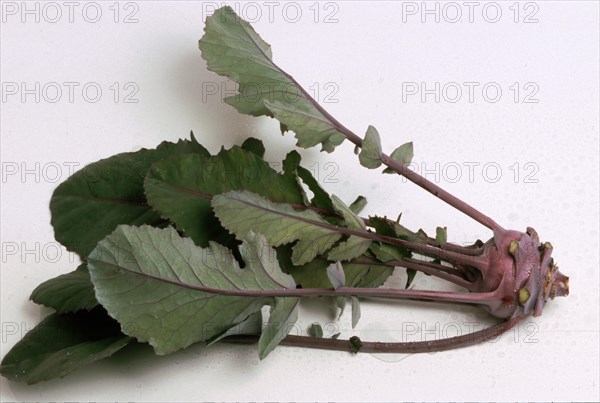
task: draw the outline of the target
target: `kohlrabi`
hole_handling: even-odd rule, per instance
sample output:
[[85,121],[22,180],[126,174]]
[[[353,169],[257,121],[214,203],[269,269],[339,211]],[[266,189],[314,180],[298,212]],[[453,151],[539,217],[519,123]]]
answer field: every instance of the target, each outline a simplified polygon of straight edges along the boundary
[[[435,236],[407,228],[396,221],[377,216],[359,216],[367,201],[361,195],[350,205],[325,191],[307,168],[302,167],[299,153],[291,150],[278,173],[263,158],[265,150],[261,141],[249,138],[241,145],[212,154],[192,137],[177,143],[164,142],[155,149],[119,154],[99,161],[74,174],[55,190],[50,204],[56,239],[82,259],[78,269],[43,283],[34,290],[31,300],[57,310],[29,333],[2,359],[1,374],[8,378],[33,383],[65,375],[79,367],[115,353],[132,342],[148,342],[158,354],[168,354],[198,342],[207,346],[218,341],[258,342],[259,357],[264,358],[279,344],[357,352],[432,352],[466,346],[494,338],[530,315],[539,316],[548,300],[568,294],[568,278],[561,274],[551,255],[554,247],[548,242],[541,242],[535,230],[528,227],[524,232],[509,230],[407,167],[413,156],[413,143],[402,144],[389,155],[383,153],[378,131],[370,125],[362,138],[327,113],[290,75],[273,63],[270,46],[227,6],[208,17],[200,49],[209,69],[238,83],[240,92],[224,99],[241,113],[276,118],[283,132],[294,131],[299,148],[319,146],[329,153],[346,139],[355,145],[359,163],[364,167],[402,176],[491,230],[490,240],[465,246],[448,242],[445,228],[438,227]],[[307,336],[288,334],[298,317],[298,305],[304,297],[320,297],[327,310],[334,303],[342,310],[348,300],[352,308],[352,328],[360,319],[360,297],[437,302],[477,305],[501,320],[497,324],[473,333],[431,341],[394,343],[361,341],[356,335],[344,340],[337,334],[325,339],[321,327],[315,323]],[[409,289],[410,283],[419,272],[455,284],[457,291]],[[396,268],[405,268],[409,277],[405,288],[380,287]],[[263,326],[262,307],[271,306],[267,323]]]

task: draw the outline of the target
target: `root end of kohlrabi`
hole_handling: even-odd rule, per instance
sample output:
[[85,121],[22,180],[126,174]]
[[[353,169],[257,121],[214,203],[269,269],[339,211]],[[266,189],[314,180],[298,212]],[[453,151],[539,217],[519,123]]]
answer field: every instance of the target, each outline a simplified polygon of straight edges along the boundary
[[498,317],[505,318],[528,315],[540,316],[547,301],[559,296],[565,296],[569,294],[569,278],[560,272],[551,255],[554,248],[550,242],[540,242],[537,232],[531,227],[524,232],[509,230],[499,230],[494,233],[494,237],[485,244],[483,255],[487,264],[480,267],[481,275],[475,291],[482,293],[489,293],[493,296],[486,305],[491,314]]

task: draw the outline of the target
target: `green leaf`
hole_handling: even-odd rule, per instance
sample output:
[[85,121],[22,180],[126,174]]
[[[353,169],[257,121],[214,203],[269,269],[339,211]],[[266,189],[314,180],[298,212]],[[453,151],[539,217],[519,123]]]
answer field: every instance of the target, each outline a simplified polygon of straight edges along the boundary
[[316,213],[312,211],[297,211],[287,204],[274,203],[256,194],[243,191],[237,191],[216,195],[211,202],[215,213],[224,227],[237,235],[238,239],[244,239],[250,230],[263,234],[272,246],[277,246],[298,241],[293,248],[292,260],[294,264],[298,265],[306,263],[325,252],[336,242],[341,238],[338,228],[329,224]]
[[318,257],[302,265],[294,265],[292,259],[293,249],[291,244],[285,244],[276,248],[278,262],[285,273],[292,275],[296,284],[302,288],[327,288],[331,286],[326,274],[326,268],[331,264],[324,258]]
[[75,312],[81,310],[86,310],[88,311],[99,305],[95,297],[93,285],[90,280],[88,269],[86,264],[81,264],[75,271],[62,275],[46,281],[35,288],[31,295],[30,299],[34,302],[54,309],[59,313]]
[[408,269],[406,270],[407,274],[407,281],[405,287],[407,289],[408,289],[414,280],[415,277],[417,273],[417,271],[413,269]]
[[265,99],[264,104],[273,115],[277,119],[285,124],[288,129],[294,132],[298,147],[307,148],[322,144],[322,151],[331,152],[345,140],[345,136],[338,129],[334,124],[307,99],[303,99],[292,104],[285,102],[273,101],[269,101]]
[[[290,245],[284,245],[277,248],[277,257],[280,265],[284,272],[292,275],[296,283],[304,288],[331,288],[331,283],[327,276],[326,269],[331,263],[324,258],[318,257],[303,265],[299,266],[294,266],[291,259],[292,253],[292,249]],[[342,263],[345,275],[345,284],[349,287],[375,288],[381,286],[393,272],[394,268],[389,266]]]
[[354,296],[351,297],[352,317],[352,328],[354,329],[358,323],[360,319],[361,315],[360,303],[358,298]]
[[[414,240],[415,234],[398,223],[398,222],[390,220],[384,217],[379,217],[373,216],[369,218],[369,224],[375,229],[377,234],[378,234],[390,237],[394,237],[406,240]],[[405,257],[412,257],[412,252],[408,249],[398,245],[394,245],[383,243],[375,242],[370,245],[370,250],[380,262],[386,262],[396,260],[401,260]]]
[[425,231],[421,229],[419,229],[414,235],[414,236],[409,239],[409,240],[421,243],[426,244],[429,237]]
[[447,242],[447,228],[445,227],[437,227],[436,230],[436,242],[439,244],[443,244]]
[[263,322],[262,317],[262,313],[260,311],[250,314],[244,321],[239,323],[228,329],[222,333],[206,341],[206,348],[229,336],[238,335],[249,335],[260,336],[262,332],[262,328]]
[[[99,243],[89,257],[88,262],[98,301],[122,324],[123,332],[141,341],[150,343],[157,354],[162,355],[174,352],[195,342],[209,340],[242,322],[251,314],[260,311],[263,305],[275,303],[268,291],[296,288],[292,277],[281,272],[273,251],[262,236],[249,232],[244,243],[239,248],[246,267],[241,269],[229,249],[215,243],[204,249],[196,246],[190,238],[181,238],[173,228],[160,229],[147,226],[137,227],[119,226],[113,233]],[[255,290],[255,296],[231,295],[241,290]]]
[[308,330],[310,336],[317,338],[322,338],[323,336],[323,330],[320,324],[318,323],[312,323]]
[[361,340],[358,336],[352,336],[349,340],[349,348],[352,353],[357,354],[360,350],[362,348],[363,344]]
[[100,240],[110,233],[120,224],[138,225],[147,224],[156,226],[165,225],[164,220],[147,204],[143,189],[143,179],[152,164],[162,159],[175,154],[194,153],[208,157],[208,153],[192,136],[192,140],[181,140],[177,143],[162,142],[156,149],[142,149],[136,152],[118,154],[91,164],[77,172],[56,188],[51,199],[50,206],[52,217],[51,221],[55,232],[55,238],[69,250],[77,253],[84,259]]
[[295,150],[288,153],[283,163],[283,168],[286,175],[293,178],[298,182],[298,177],[310,190],[314,196],[311,202],[313,206],[329,210],[333,210],[333,205],[329,195],[319,184],[310,171],[300,165],[301,157],[299,153]]
[[365,167],[372,169],[377,168],[382,165],[381,159],[381,155],[382,151],[381,146],[381,141],[379,135],[377,131],[373,126],[369,126],[366,133],[364,141],[362,143],[361,152],[360,150],[359,159],[360,163]]
[[[410,164],[414,155],[413,144],[411,141],[400,146],[393,151],[390,157],[396,161],[406,166]],[[393,174],[398,172],[390,168],[386,168],[382,173],[389,173]]]
[[290,178],[275,171],[261,158],[253,153],[236,146],[228,150],[221,150],[217,155],[207,158],[197,155],[181,155],[161,161],[151,167],[144,182],[146,196],[150,205],[164,217],[169,219],[198,245],[205,247],[211,239],[227,245],[225,230],[221,227],[212,210],[210,201],[214,195],[234,190],[246,190],[262,195],[273,201],[299,204],[303,204],[303,197],[296,183]]
[[409,250],[393,245],[375,242],[370,245],[370,249],[378,260],[382,262],[397,261],[402,261],[404,257],[410,257],[411,253]]
[[363,196],[358,196],[356,200],[352,203],[350,204],[349,208],[354,214],[358,214],[363,210],[367,203],[367,199]]
[[389,276],[393,274],[394,268],[390,266],[357,264],[351,264],[345,263],[344,267],[346,274],[346,283],[348,287],[375,288],[383,285]]
[[[415,240],[420,234],[413,233],[398,223],[381,217],[370,217],[369,220],[371,225],[375,228],[377,233],[388,236],[395,236],[402,239]],[[382,262],[397,261],[402,261],[404,257],[412,257],[412,252],[409,250],[400,246],[374,242],[369,249],[375,255],[376,259]],[[413,269],[406,269],[407,275],[407,282],[404,288],[408,288],[414,279],[417,272]]]
[[306,192],[298,175],[298,170],[301,159],[300,155],[297,151],[293,150],[287,154],[285,158],[282,162],[283,174],[289,181],[294,183],[298,192],[302,195],[303,204],[310,205]]
[[289,333],[298,319],[298,305],[301,299],[290,297],[288,298],[276,298],[274,303],[271,307],[269,320],[266,326],[263,330],[259,342],[259,357],[262,361]]
[[316,207],[325,209],[329,210],[333,210],[333,204],[330,196],[320,185],[309,170],[301,166],[298,166],[297,171],[298,175],[307,186],[313,194],[314,196],[311,202]]
[[254,154],[258,157],[262,159],[264,156],[265,152],[265,148],[263,142],[260,140],[255,138],[249,137],[242,143],[241,148]]
[[[329,259],[334,261],[349,260],[357,257],[363,254],[369,247],[371,243],[370,239],[353,235],[350,235],[347,240],[342,242],[329,252],[328,257]],[[335,210],[339,212],[344,217],[345,225],[349,228],[355,230],[366,231],[366,227],[362,219],[354,213],[336,196],[332,194],[332,200]]]
[[403,226],[399,222],[390,220],[385,217],[369,216],[369,225],[376,229],[377,234],[393,237],[396,237],[405,240],[420,242],[427,242],[427,234],[421,228],[418,232],[414,232]]
[[32,384],[64,376],[84,366],[111,355],[134,340],[120,333],[118,323],[108,316],[103,308],[98,307],[90,311],[82,311],[75,313],[60,314],[56,313],[49,315],[32,330],[25,335],[3,358],[0,368],[0,374],[9,379]]
[[326,273],[329,280],[334,289],[340,288],[345,286],[345,273],[342,266],[340,262],[335,262],[337,263],[331,265],[326,268]]
[[289,130],[295,131],[299,147],[311,147],[321,143],[324,151],[330,152],[346,138],[338,130],[328,115],[298,84],[293,78],[282,70],[273,62],[270,45],[263,40],[246,21],[237,16],[230,7],[223,7],[206,19],[205,33],[199,43],[203,58],[207,61],[208,69],[231,79],[239,84],[239,94],[225,98],[225,102],[235,107],[239,112],[256,116],[264,115],[274,117],[280,121],[282,132]]
[[[185,139],[183,140],[180,139],[175,145],[172,151],[176,154],[196,154],[207,157],[211,155],[209,151],[203,146],[198,142],[194,135],[193,131],[190,131],[190,140]],[[161,144],[170,143],[164,142],[159,145],[157,149],[161,147]]]
[[338,320],[341,318],[345,310],[347,301],[347,297],[341,296],[337,297],[335,297],[335,302],[337,306],[340,310],[340,312],[338,316]]

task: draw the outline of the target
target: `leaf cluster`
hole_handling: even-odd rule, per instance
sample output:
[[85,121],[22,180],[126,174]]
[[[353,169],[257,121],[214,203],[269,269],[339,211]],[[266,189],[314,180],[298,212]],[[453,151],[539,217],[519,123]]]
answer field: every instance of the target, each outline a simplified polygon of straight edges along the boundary
[[[191,135],[190,139],[162,143],[155,148],[118,154],[86,166],[57,187],[50,202],[51,221],[57,241],[82,259],[77,269],[40,284],[31,295],[31,301],[56,310],[22,339],[2,360],[0,373],[7,378],[33,383],[64,376],[80,367],[113,354],[135,342],[149,343],[157,354],[168,354],[198,342],[208,346],[228,336],[251,334],[259,336],[259,356],[264,359],[290,332],[298,316],[299,295],[287,296],[297,289],[377,288],[393,273],[394,263],[411,256],[411,251],[398,245],[381,242],[378,236],[417,240],[424,234],[414,233],[387,218],[358,216],[367,203],[362,195],[349,205],[323,189],[308,169],[302,166],[299,152],[291,151],[282,163],[282,172],[275,171],[264,158],[265,148],[260,140],[249,138],[243,144],[212,154]],[[209,69],[238,83],[240,93],[224,100],[244,114],[278,118],[283,132],[294,131],[300,147],[320,146],[329,153],[348,136],[343,127],[325,111],[290,76],[273,63],[270,46],[227,6],[208,18],[200,47]],[[381,166],[381,145],[377,130],[370,125],[358,157],[361,164],[371,169]],[[322,298],[343,310],[348,299],[351,303],[353,328],[361,317],[358,297]],[[412,157],[412,142],[399,147],[390,157],[407,165]],[[263,318],[263,306],[270,306],[269,318]],[[408,288],[416,272],[409,270]],[[348,349],[356,352],[361,347],[354,343]],[[291,102],[289,91],[297,95]]]
[[[302,167],[300,155],[295,151],[289,153],[283,163],[283,172],[277,172],[264,159],[264,146],[259,140],[250,138],[242,144],[211,155],[192,135],[189,140],[161,143],[157,148],[119,154],[88,165],[56,188],[51,200],[52,223],[57,240],[80,257],[82,262],[75,270],[42,283],[31,294],[31,301],[55,309],[54,313],[41,322],[4,357],[1,368],[2,376],[31,383],[64,376],[82,366],[111,355],[133,342],[149,342],[157,354],[167,354],[195,343],[211,344],[227,336],[238,334],[260,334],[259,352],[262,359],[288,334],[297,318],[299,297],[272,297],[269,292],[296,288],[375,287],[381,286],[393,271],[392,266],[352,262],[362,257],[378,259],[381,243],[344,233],[348,228],[368,233],[364,220],[357,215],[367,201],[362,195],[349,207],[334,195],[328,194],[306,168]],[[226,294],[237,290],[261,291],[255,296]],[[261,309],[265,305],[271,306],[269,318],[264,327]],[[352,298],[354,326],[360,312],[357,299]],[[329,267],[337,267],[337,277],[331,280]],[[314,195],[309,201],[307,189]],[[386,220],[372,217],[375,222]]]

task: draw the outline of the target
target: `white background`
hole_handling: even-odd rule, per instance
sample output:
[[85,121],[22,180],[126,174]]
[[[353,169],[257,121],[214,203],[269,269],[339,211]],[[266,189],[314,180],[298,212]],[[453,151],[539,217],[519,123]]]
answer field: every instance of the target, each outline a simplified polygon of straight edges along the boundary
[[[427,3],[428,8],[439,7],[439,23],[434,15],[422,14],[422,2],[236,3],[241,15],[257,22],[253,26],[273,47],[275,61],[306,87],[320,88],[319,101],[344,124],[361,134],[369,124],[377,126],[388,152],[406,140],[415,142],[415,163],[431,171],[428,177],[510,228],[535,227],[543,240],[552,241],[560,270],[571,277],[571,295],[548,303],[543,315],[497,342],[432,355],[377,357],[281,347],[260,363],[255,346],[218,345],[204,351],[196,346],[166,357],[155,357],[148,348],[135,347],[67,377],[29,387],[1,379],[2,400],[107,400],[178,401],[221,400],[300,400],[387,401],[387,400],[599,400],[599,228],[598,201],[599,3],[550,1],[478,3],[469,22],[469,10],[462,2],[457,2],[462,18],[453,24],[457,7],[445,3]],[[56,10],[39,5],[39,23],[35,15],[23,14],[21,2],[2,2],[2,356],[49,311],[27,301],[31,291],[39,282],[75,269],[77,262],[64,250],[57,252],[47,206],[59,176],[64,180],[69,174],[69,165],[80,166],[122,151],[154,146],[164,139],[175,140],[193,130],[204,145],[216,152],[221,145],[239,144],[249,134],[264,140],[270,161],[277,162],[295,145],[291,134],[282,137],[271,119],[242,116],[209,91],[226,80],[207,71],[196,45],[202,34],[205,15],[218,3],[201,2],[123,2],[116,7],[120,11],[117,23],[113,1],[98,3],[103,14],[95,24],[94,8],[78,2],[70,23],[67,7],[58,1],[63,17],[54,23]],[[394,216],[403,211],[403,222],[433,232],[436,225],[447,226],[451,242],[466,242],[491,235],[483,228],[401,178],[361,168],[348,143],[331,154],[302,150],[305,162],[328,190],[350,203],[360,193],[371,201],[365,213]],[[490,319],[470,308],[425,307],[418,304],[363,303],[363,318],[354,332],[347,312],[339,323],[344,337],[359,334],[364,339],[406,340],[406,331],[413,324],[433,330],[433,336],[420,332],[410,339],[436,336],[436,322],[442,328],[456,322],[466,330],[467,321],[483,324]],[[5,83],[59,83],[63,96],[53,104],[54,92],[10,95]],[[414,83],[440,84],[440,100],[402,93]],[[319,305],[307,302],[300,324],[304,330],[313,320],[328,322],[332,312],[316,312]],[[99,102],[84,99],[81,87],[95,82],[103,91]],[[444,84],[457,83],[464,91],[454,104],[455,92],[443,93]],[[123,103],[128,82],[140,89],[132,99],[138,103]],[[485,83],[502,89],[497,103],[491,89],[486,100],[481,92]],[[79,83],[71,103],[65,82]],[[471,103],[465,82],[478,83]],[[138,22],[124,24],[123,18],[134,11]],[[418,288],[434,284],[423,276],[417,278]],[[537,103],[523,101],[535,89]],[[113,83],[122,87],[116,101]],[[323,98],[333,90],[337,91],[330,99]]]

